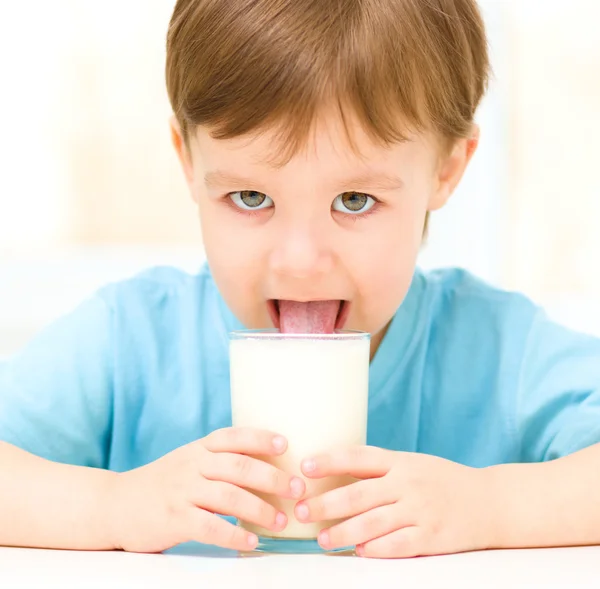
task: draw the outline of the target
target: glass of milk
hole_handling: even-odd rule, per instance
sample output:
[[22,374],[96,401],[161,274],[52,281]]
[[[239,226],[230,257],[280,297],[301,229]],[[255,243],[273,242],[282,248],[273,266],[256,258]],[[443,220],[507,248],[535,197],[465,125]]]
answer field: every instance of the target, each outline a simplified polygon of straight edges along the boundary
[[[308,479],[301,474],[302,459],[337,448],[366,444],[368,408],[368,390],[370,351],[370,335],[364,332],[338,331],[332,334],[284,334],[276,330],[233,332],[230,337],[231,400],[233,426],[258,428],[272,431],[287,437],[288,447],[286,454],[267,460],[281,469],[304,479],[307,486],[305,499],[352,482],[349,477],[330,477],[323,479]],[[279,534],[243,521],[237,523],[260,537],[258,551],[296,553],[324,552],[316,540],[320,531],[337,522],[300,523],[294,516],[295,501],[272,496],[262,497],[288,516],[288,526]]]

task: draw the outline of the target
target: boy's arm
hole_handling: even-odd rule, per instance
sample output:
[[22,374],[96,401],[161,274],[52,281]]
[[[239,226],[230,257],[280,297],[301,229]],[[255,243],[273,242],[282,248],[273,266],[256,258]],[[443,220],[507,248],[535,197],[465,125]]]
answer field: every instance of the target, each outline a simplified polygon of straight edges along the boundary
[[[295,510],[299,521],[312,522],[346,519],[321,533],[321,544],[328,549],[357,545],[357,554],[367,557],[392,558],[439,554],[489,548],[510,548],[600,544],[600,370],[600,339],[573,332],[553,323],[542,313],[535,313],[529,335],[514,384],[505,388],[507,407],[516,408],[510,413],[499,412],[497,419],[506,420],[506,439],[501,441],[510,447],[512,464],[483,467],[466,466],[428,454],[396,452],[370,447],[344,449],[308,459],[304,468],[305,477],[314,478],[347,475],[357,478],[357,482],[303,501]],[[522,342],[515,337],[506,342],[513,349],[523,349]]]
[[585,544],[600,544],[600,424],[600,339],[573,331],[555,323],[542,312],[538,312],[533,321],[523,359],[516,402],[515,429],[521,450],[521,464],[498,465],[488,468],[495,511],[498,547],[545,546],[559,546]]
[[35,456],[4,442],[0,442],[0,546],[37,547],[64,549],[102,550],[115,548],[111,533],[110,495],[116,474],[111,472],[98,469],[54,463]]
[[85,301],[70,313],[60,318],[37,334],[23,349],[13,356],[0,361],[0,441],[6,442],[40,457],[60,463],[103,468],[107,466],[112,423],[114,371],[113,366],[114,349],[112,331],[112,313],[105,301],[98,295]]
[[492,548],[543,547],[588,545],[600,545],[600,443],[565,457],[544,463],[532,464],[512,464],[493,466],[488,469],[489,479],[490,505],[492,509],[494,537],[492,543]]
[[99,469],[107,467],[112,405],[112,313],[101,296],[95,296],[82,303],[77,309],[45,328],[17,354],[0,362],[0,544],[61,548],[110,548],[111,544],[103,525],[107,521],[103,500],[112,474]]

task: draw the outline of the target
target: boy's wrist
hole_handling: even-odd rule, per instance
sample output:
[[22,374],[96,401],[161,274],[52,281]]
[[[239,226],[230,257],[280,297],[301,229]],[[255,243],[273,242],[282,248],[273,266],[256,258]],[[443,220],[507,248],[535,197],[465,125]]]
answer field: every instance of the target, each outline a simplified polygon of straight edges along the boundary
[[498,549],[506,546],[506,538],[505,527],[510,516],[506,512],[506,504],[502,499],[505,492],[505,478],[511,474],[501,470],[494,466],[481,469],[481,473],[484,480],[484,493],[482,498],[482,502],[485,515],[482,526],[485,530],[485,536],[483,544],[486,549]]
[[493,466],[478,469],[477,502],[474,506],[476,513],[474,520],[477,530],[474,541],[478,549],[495,549],[504,547],[506,540],[505,528],[510,515],[506,513],[506,504],[503,498],[506,485],[506,476],[510,477],[510,473],[503,472]]
[[544,473],[544,464],[501,464],[488,467],[484,469],[486,479],[488,520],[489,528],[489,549],[500,549],[523,548],[537,545],[540,540],[536,537],[539,530],[539,514],[545,511],[540,504],[545,502],[544,495],[537,492],[540,480]]
[[103,494],[103,516],[104,526],[108,543],[111,550],[122,550],[121,531],[123,519],[123,497],[122,488],[124,480],[121,473],[109,472]]

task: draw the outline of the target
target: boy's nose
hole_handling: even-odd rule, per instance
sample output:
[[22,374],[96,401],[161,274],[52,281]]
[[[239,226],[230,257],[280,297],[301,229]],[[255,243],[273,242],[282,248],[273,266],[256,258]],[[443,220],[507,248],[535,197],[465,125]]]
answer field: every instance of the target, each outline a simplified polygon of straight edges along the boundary
[[297,229],[282,233],[274,246],[270,259],[271,269],[277,273],[291,278],[304,279],[331,272],[333,268],[333,257],[324,234]]

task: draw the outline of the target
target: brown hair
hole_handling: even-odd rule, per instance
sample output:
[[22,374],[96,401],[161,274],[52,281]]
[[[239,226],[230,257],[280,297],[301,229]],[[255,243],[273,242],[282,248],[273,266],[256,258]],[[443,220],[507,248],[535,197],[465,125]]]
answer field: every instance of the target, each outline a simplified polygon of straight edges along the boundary
[[484,26],[475,0],[178,0],[169,27],[167,47],[167,86],[173,110],[186,136],[195,125],[207,125],[214,128],[214,137],[227,138],[278,124],[285,130],[286,146],[296,147],[303,142],[320,109],[332,99],[342,109],[350,106],[369,132],[384,142],[403,140],[409,130],[431,129],[450,139],[462,137],[469,133],[475,111],[485,91],[489,66]]
[[430,131],[449,141],[469,135],[475,113],[487,86],[489,71],[488,53],[484,25],[475,0],[177,0],[170,25],[167,42],[166,78],[170,101],[186,141],[196,125],[208,126],[214,138],[230,138],[273,127],[280,131],[282,155],[289,158],[305,141],[324,106],[336,106],[343,120],[351,112],[373,138],[384,143],[405,140],[410,132]]

